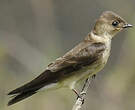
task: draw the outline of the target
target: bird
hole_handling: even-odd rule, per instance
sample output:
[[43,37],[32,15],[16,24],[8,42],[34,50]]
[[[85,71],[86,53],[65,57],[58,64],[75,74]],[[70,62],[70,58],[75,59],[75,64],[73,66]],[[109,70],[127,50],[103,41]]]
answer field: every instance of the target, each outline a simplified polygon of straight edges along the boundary
[[58,58],[54,61],[49,64],[41,74],[31,81],[18,88],[15,89],[7,94],[13,96],[11,100],[8,102],[8,106],[16,103],[20,101],[33,95],[39,91],[43,89],[45,90],[53,88],[56,89],[63,87],[69,88],[70,89],[74,91],[76,83],[77,83],[95,75],[101,70],[103,69],[107,62],[110,55],[111,46],[111,42],[115,35],[124,29],[132,27],[132,25],[127,23],[124,19],[117,14],[111,11],[104,11],[99,17],[96,21],[92,29],[91,30],[81,42],[72,49],[66,53],[61,57]]

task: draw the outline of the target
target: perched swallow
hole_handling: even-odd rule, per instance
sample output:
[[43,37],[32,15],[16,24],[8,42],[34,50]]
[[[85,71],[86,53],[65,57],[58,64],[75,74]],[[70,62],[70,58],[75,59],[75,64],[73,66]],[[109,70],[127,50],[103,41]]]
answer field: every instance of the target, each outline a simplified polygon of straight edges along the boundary
[[125,20],[118,15],[113,12],[109,11],[104,11],[101,15],[97,20],[94,26],[94,27],[91,31],[84,39],[84,40],[63,56],[57,59],[53,62],[49,64],[42,74],[41,74],[36,78],[28,83],[8,93],[10,94],[7,95],[14,95],[13,99],[9,101],[8,105],[11,105],[24,99],[36,93],[43,88],[45,89],[52,88],[68,87],[73,90],[75,90],[74,89],[76,82],[86,79],[91,76],[95,75],[98,72],[104,67],[107,62],[108,58],[110,54],[111,46],[111,41],[112,39],[117,33],[126,28],[132,27],[132,25],[127,23]]

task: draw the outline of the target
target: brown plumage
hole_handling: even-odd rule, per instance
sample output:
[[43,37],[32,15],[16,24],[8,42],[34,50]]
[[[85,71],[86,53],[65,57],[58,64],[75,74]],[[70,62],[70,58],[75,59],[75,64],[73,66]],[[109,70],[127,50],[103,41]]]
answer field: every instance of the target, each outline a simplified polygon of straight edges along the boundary
[[[52,84],[57,84],[61,86],[69,86],[71,89],[74,88],[74,83],[75,83],[80,80],[97,73],[99,71],[103,68],[106,63],[110,53],[111,45],[111,40],[114,35],[121,30],[122,30],[125,25],[127,25],[126,21],[114,13],[109,11],[105,12],[104,12],[96,22],[96,23],[93,29],[84,40],[63,56],[55,60],[54,62],[50,63],[43,73],[33,80],[26,84],[10,92],[8,95],[15,95],[15,97],[9,101],[8,105],[11,105],[24,99],[34,94],[39,90],[42,88]],[[111,23],[118,20],[119,24],[115,26]]]
[[[25,85],[12,91],[7,95],[11,95],[16,94],[18,95],[16,96],[7,104],[10,105],[11,105],[34,94],[36,93],[36,91],[45,86],[52,83],[56,83],[60,81],[65,77],[65,78],[73,75],[75,75],[70,73],[80,70],[83,66],[85,66],[89,65],[93,63],[100,58],[101,55],[105,48],[105,46],[104,44],[99,42],[99,43],[90,42],[92,41],[87,42],[87,46],[86,43],[86,41],[84,41],[77,46],[71,51],[66,54],[65,56],[61,57],[54,62],[50,64],[49,63],[48,69],[43,72],[43,73],[33,80]],[[77,50],[80,49],[80,47],[84,47],[79,51]],[[87,55],[82,55],[85,53]],[[73,53],[74,55],[74,56],[72,55]]]

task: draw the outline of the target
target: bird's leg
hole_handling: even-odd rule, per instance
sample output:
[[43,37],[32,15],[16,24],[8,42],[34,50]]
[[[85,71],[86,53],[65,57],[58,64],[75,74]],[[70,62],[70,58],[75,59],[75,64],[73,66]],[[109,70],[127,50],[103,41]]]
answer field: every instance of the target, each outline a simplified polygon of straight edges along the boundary
[[79,97],[82,101],[82,104],[84,104],[84,100],[83,96],[86,95],[86,91],[84,90],[86,86],[86,85],[89,81],[88,77],[85,81],[85,82],[79,95],[77,98],[78,99]]
[[77,99],[80,98],[82,99],[82,105],[84,103],[84,99],[83,96],[86,95],[87,90],[93,80],[94,78],[95,80],[96,74],[95,74],[91,76],[91,79],[89,78],[86,79],[82,89],[81,92],[77,98]]
[[78,93],[76,89],[72,89],[72,90],[77,96],[77,100],[78,98],[82,99],[82,103],[84,103],[84,99],[81,97],[85,94],[86,96],[86,92],[82,91],[81,93]]
[[[85,81],[85,82],[81,91],[82,93],[84,91],[85,87],[87,83],[87,81],[88,83],[90,79],[88,77]],[[96,75],[97,74],[95,74],[91,76],[91,80],[95,79]],[[83,93],[83,94],[84,94],[85,93]]]
[[92,78],[88,78],[86,79],[84,84],[80,93],[77,93],[79,92],[75,89],[72,89],[72,90],[77,96],[77,100],[79,97],[82,101],[82,105],[84,103],[84,99],[83,96],[86,95],[86,92],[88,88],[89,87],[92,80],[95,79],[96,75],[94,74],[94,75],[90,77]]
[[72,89],[73,92],[77,95],[77,99],[82,97],[80,96],[84,94],[87,94],[83,91],[86,85],[87,80],[88,82],[88,77],[86,80],[80,93],[75,89]]

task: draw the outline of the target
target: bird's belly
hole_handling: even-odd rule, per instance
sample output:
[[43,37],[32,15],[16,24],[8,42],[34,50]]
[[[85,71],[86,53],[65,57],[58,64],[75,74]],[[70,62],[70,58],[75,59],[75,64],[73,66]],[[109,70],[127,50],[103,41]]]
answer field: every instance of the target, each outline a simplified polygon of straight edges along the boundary
[[70,87],[68,88],[73,89],[76,83],[76,82],[84,80],[90,76],[91,76],[97,73],[98,72],[104,67],[105,63],[102,63],[102,61],[99,61],[99,62],[89,66],[85,67],[84,66],[81,70],[74,72],[76,73],[71,73],[74,74],[62,81],[62,86],[66,87]]

